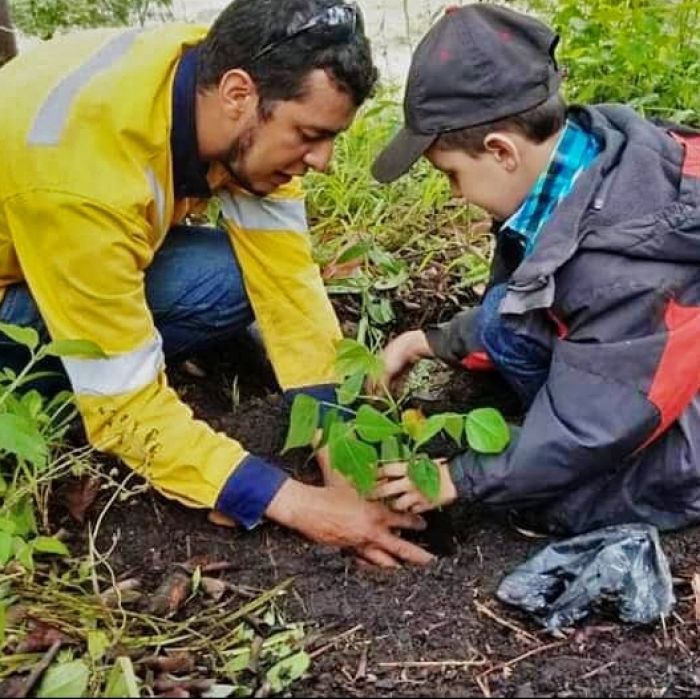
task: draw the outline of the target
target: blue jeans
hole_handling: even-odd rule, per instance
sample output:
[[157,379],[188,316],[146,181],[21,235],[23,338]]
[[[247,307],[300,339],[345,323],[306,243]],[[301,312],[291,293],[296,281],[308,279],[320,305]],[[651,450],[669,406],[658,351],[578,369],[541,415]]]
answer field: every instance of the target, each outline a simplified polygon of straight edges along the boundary
[[[146,299],[162,338],[166,359],[176,358],[223,343],[252,323],[255,318],[244,287],[239,265],[227,234],[223,230],[204,227],[177,226],[172,228],[145,274]],[[48,331],[26,283],[18,283],[8,288],[0,307],[0,322],[36,328],[44,341],[49,341]],[[10,367],[17,371],[25,365],[29,357],[28,350],[0,335],[0,367]],[[59,360],[48,360],[41,368],[60,373],[61,378],[57,383],[67,388],[67,381]]]
[[519,396],[525,406],[529,407],[537,393],[544,384],[548,376],[551,358],[551,349],[529,337],[515,333],[504,324],[498,310],[507,290],[506,283],[493,286],[485,295],[476,318],[479,337],[484,349],[498,370]]

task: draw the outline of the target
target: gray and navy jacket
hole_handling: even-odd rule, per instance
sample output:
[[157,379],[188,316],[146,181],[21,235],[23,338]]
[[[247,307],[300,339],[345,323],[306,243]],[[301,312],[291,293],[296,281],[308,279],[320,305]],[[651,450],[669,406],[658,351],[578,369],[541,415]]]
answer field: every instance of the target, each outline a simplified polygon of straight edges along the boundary
[[[578,532],[610,524],[642,520],[668,530],[700,522],[700,133],[678,127],[661,128],[619,104],[571,108],[569,116],[596,136],[602,150],[594,162],[579,176],[572,191],[558,205],[538,237],[536,248],[525,258],[512,252],[512,241],[498,240],[491,283],[508,282],[507,292],[499,311],[503,323],[520,335],[552,348],[550,371],[507,450],[497,456],[467,452],[451,460],[451,473],[462,499],[498,508],[533,511],[550,532]],[[427,334],[432,348],[444,360],[475,369],[484,363],[472,313],[467,311]]]

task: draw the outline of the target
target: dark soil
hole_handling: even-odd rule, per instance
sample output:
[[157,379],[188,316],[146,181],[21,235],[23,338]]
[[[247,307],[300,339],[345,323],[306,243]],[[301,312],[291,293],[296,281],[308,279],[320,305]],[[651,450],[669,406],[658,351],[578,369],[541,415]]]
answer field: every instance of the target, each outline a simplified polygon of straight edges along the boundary
[[[315,658],[307,678],[293,687],[296,696],[456,696],[473,695],[542,696],[691,696],[700,693],[700,638],[690,580],[700,563],[700,529],[663,537],[663,544],[677,579],[678,605],[665,627],[635,628],[621,624],[611,617],[593,617],[573,631],[553,639],[520,612],[502,607],[493,595],[503,576],[534,553],[543,542],[525,538],[506,523],[488,518],[485,514],[454,507],[447,517],[455,538],[437,564],[426,570],[405,569],[395,572],[359,569],[351,558],[313,544],[269,523],[249,533],[212,526],[201,512],[188,510],[152,492],[111,507],[102,529],[106,543],[119,536],[111,561],[117,573],[140,576],[152,590],[163,580],[170,563],[205,554],[216,560],[228,560],[235,566],[223,575],[237,584],[265,589],[293,575],[295,591],[286,602],[289,618],[304,620],[323,629],[332,625],[338,634],[362,625],[346,638]],[[208,376],[197,379],[176,371],[172,378],[182,396],[202,418],[241,441],[252,452],[272,457],[300,478],[313,481],[317,476],[307,454],[297,452],[282,460],[278,455],[285,436],[286,410],[268,375],[258,367],[225,364],[216,356],[198,359]],[[460,409],[493,403],[514,417],[518,405],[504,387],[485,378],[468,381],[466,373],[451,380],[445,396],[426,409]],[[235,406],[230,392],[236,376],[240,399]],[[84,537],[84,528],[68,525],[78,541]],[[420,668],[405,664],[417,662],[433,662]],[[68,517],[57,517],[67,526]]]

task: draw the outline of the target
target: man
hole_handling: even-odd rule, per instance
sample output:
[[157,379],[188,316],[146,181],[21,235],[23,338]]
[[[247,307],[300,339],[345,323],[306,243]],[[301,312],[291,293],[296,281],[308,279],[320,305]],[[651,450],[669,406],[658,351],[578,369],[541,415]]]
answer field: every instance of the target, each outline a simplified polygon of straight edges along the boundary
[[[347,127],[377,78],[358,7],[333,0],[234,0],[207,33],[198,27],[177,24],[144,30],[83,32],[60,38],[10,62],[0,73],[0,92],[12,96],[12,107],[1,112],[0,247],[1,321],[45,328],[53,339],[91,339],[105,351],[107,359],[70,358],[63,361],[92,444],[116,454],[164,494],[193,507],[210,508],[250,529],[266,516],[325,544],[353,547],[370,562],[393,566],[399,559],[424,564],[430,557],[394,534],[394,528],[423,526],[421,521],[360,500],[348,487],[315,488],[290,480],[280,469],[244,451],[241,445],[195,420],[166,382],[163,360],[226,339],[256,318],[281,387],[290,395],[301,390],[332,398],[338,326],[312,258],[298,176],[327,168],[335,136]],[[221,199],[226,231],[176,225],[214,193]],[[6,342],[0,356],[7,365],[16,349]],[[331,480],[328,465],[321,459],[327,482]]]
[[700,522],[700,134],[679,127],[659,128],[620,104],[567,108],[559,94],[560,78],[554,55],[558,37],[539,21],[502,7],[482,4],[449,10],[421,42],[412,61],[405,98],[406,127],[375,163],[375,176],[385,183],[403,174],[422,155],[449,177],[455,195],[486,210],[494,217],[497,246],[490,286],[479,307],[465,310],[443,326],[404,333],[386,348],[387,383],[421,356],[436,356],[466,369],[497,368],[520,396],[528,414],[505,452],[490,456],[467,452],[442,465],[442,490],[437,502],[428,503],[406,477],[405,464],[388,466],[375,496],[392,499],[396,510],[418,512],[455,500],[520,511],[531,526],[562,534],[630,521],[644,521],[668,530]]

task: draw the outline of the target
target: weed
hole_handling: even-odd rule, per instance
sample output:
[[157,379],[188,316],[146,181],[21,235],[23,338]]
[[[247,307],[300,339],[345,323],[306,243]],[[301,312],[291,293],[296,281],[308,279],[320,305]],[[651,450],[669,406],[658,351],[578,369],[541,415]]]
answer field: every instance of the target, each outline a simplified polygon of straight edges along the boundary
[[700,124],[700,92],[697,87],[700,82],[700,4],[695,0],[679,0],[675,2],[660,2],[656,0],[591,0],[582,3],[577,0],[529,0],[529,5],[562,34],[563,40],[558,57],[569,73],[565,87],[570,99],[582,103],[615,102],[626,103],[648,116],[693,124]]

